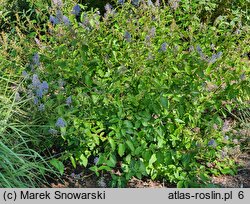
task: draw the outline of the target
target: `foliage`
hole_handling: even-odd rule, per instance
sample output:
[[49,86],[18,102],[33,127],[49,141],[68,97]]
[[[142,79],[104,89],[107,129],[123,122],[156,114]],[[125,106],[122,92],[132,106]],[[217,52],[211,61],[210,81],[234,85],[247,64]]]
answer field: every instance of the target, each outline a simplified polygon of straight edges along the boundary
[[12,74],[8,76],[2,75],[0,78],[0,146],[0,187],[38,187],[46,183],[45,177],[52,176],[56,176],[56,172],[49,166],[47,162],[38,152],[34,150],[40,140],[44,139],[33,130],[35,125],[33,120],[28,122],[29,114],[23,110],[23,107],[27,105],[27,101],[18,93],[22,88],[22,84],[19,79]]
[[[49,148],[56,144],[65,153],[60,157],[60,161],[69,160],[75,168],[77,164],[88,167],[98,175],[105,171],[112,172],[111,186],[125,186],[127,181],[134,176],[138,178],[166,179],[170,182],[176,183],[178,187],[195,187],[199,183],[207,183],[210,174],[233,174],[237,171],[234,161],[223,153],[224,147],[234,148],[233,136],[226,137],[227,131],[225,119],[236,107],[239,100],[247,107],[249,99],[249,64],[242,59],[249,44],[249,27],[242,19],[248,18],[242,10],[234,10],[230,14],[226,13],[220,16],[212,15],[213,11],[218,5],[212,1],[193,1],[191,5],[188,0],[166,5],[160,7],[142,2],[136,6],[126,2],[115,9],[106,4],[106,13],[101,17],[97,11],[86,11],[86,6],[69,4],[60,7],[52,5],[49,15],[40,14],[47,22],[37,27],[31,20],[28,29],[35,31],[27,35],[16,29],[19,48],[13,47],[12,53],[16,58],[14,64],[19,63],[23,69],[16,69],[19,73],[25,69],[25,79],[27,90],[30,94],[30,105],[35,111],[35,117],[39,117],[40,123],[45,125],[48,138],[45,145]],[[63,173],[62,163],[55,159],[50,162]],[[201,15],[205,4],[206,11],[212,13],[204,19]],[[21,55],[22,59],[16,59]],[[9,39],[14,38],[12,34]]]

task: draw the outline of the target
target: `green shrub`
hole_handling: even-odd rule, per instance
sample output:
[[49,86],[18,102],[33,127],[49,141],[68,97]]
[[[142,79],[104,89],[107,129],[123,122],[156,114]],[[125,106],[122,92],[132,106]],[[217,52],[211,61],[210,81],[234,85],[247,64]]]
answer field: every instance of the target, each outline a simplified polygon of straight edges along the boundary
[[225,119],[237,106],[238,99],[245,103],[249,98],[249,65],[240,57],[245,53],[249,42],[249,27],[244,24],[239,16],[244,14],[239,11],[229,15],[220,16],[214,20],[214,23],[202,21],[197,13],[204,3],[183,1],[175,8],[168,6],[162,8],[148,6],[142,3],[138,8],[126,3],[116,12],[109,7],[103,18],[96,12],[84,12],[85,7],[81,6],[80,24],[67,6],[59,11],[55,8],[51,10],[50,22],[45,25],[49,27],[47,35],[36,35],[36,45],[34,45],[34,36],[30,35],[23,41],[21,52],[24,52],[28,75],[26,79],[27,86],[35,103],[33,105],[38,115],[42,105],[39,121],[47,127],[48,138],[54,138],[45,142],[48,147],[53,146],[55,141],[65,153],[60,160],[70,159],[74,168],[78,164],[88,167],[98,175],[104,171],[113,172],[111,186],[124,186],[128,180],[134,176],[140,178],[164,179],[177,184],[178,187],[189,187],[209,180],[209,174],[234,174],[236,170],[234,161],[223,154],[223,147],[233,147],[232,137],[225,139]]

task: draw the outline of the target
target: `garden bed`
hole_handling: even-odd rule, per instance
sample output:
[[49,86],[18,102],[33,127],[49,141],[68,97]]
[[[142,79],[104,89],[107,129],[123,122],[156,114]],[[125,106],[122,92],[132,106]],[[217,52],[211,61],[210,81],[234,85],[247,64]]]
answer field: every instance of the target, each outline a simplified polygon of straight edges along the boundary
[[[212,187],[216,184],[221,187],[249,187],[249,163],[250,77],[249,48],[250,44],[248,4],[243,0],[233,2],[212,0],[204,1],[171,0],[167,1],[122,1],[112,4],[106,4],[102,13],[97,9],[91,9],[74,1],[51,0],[24,0],[10,3],[5,0],[0,6],[1,15],[0,54],[0,153],[1,161],[0,184],[4,187],[16,187],[37,186],[46,176],[51,187]],[[13,161],[18,161],[18,165],[14,165]],[[20,7],[20,12],[15,11]]]
[[[238,170],[237,174],[233,176],[229,175],[213,176],[211,178],[211,184],[215,184],[215,187],[228,188],[250,188],[250,154],[245,153],[240,156],[238,161],[241,166]],[[50,186],[43,186],[41,187],[64,188],[103,188],[98,181],[100,178],[96,177],[91,171],[89,175],[83,175],[81,170],[80,172],[74,171],[76,173],[69,173],[73,171],[69,169],[69,172],[60,179],[58,179],[55,181],[50,180]],[[136,178],[132,178],[132,179],[128,181],[127,188],[164,188],[162,187],[171,188],[176,188],[176,185],[167,183],[162,181],[154,181],[149,179],[141,180]],[[104,179],[106,184],[112,178],[108,175],[104,175]]]

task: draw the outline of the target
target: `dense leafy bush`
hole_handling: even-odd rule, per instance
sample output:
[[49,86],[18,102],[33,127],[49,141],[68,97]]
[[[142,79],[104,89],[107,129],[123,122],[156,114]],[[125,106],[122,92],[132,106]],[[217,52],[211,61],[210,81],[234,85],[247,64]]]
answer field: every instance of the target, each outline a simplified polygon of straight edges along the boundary
[[[36,32],[25,37],[20,43],[22,47],[12,52],[16,56],[22,55],[21,64],[26,66],[24,73],[27,86],[36,114],[40,115],[40,123],[46,125],[48,138],[44,144],[49,147],[57,145],[64,153],[59,159],[70,160],[74,168],[78,164],[88,167],[98,175],[104,171],[112,172],[111,186],[124,186],[129,179],[134,176],[138,178],[149,177],[153,179],[165,179],[181,187],[194,186],[198,183],[206,182],[211,174],[235,174],[235,163],[226,155],[225,148],[234,147],[233,138],[228,132],[228,123],[224,120],[240,101],[246,106],[249,99],[249,65],[242,58],[249,44],[249,27],[242,22],[241,16],[246,17],[242,11],[235,11],[229,15],[225,14],[215,18],[214,23],[208,22],[199,16],[205,3],[207,12],[212,12],[216,4],[203,1],[195,1],[191,4],[187,1],[176,1],[177,5],[167,4],[162,7],[140,2],[137,7],[127,2],[119,6],[119,12],[106,4],[106,12],[102,18],[97,11],[85,11],[85,7],[81,5],[53,6],[50,10],[43,36],[38,28]],[[63,172],[63,167],[60,162],[53,160],[53,165]],[[30,23],[31,28],[37,28]]]
[[[69,1],[45,0],[19,0],[15,1],[9,0],[1,0],[0,11],[1,16],[0,21],[0,29],[6,30],[13,26],[13,22],[20,21],[17,23],[23,22],[27,22],[27,17],[32,20],[39,24],[44,23],[44,20],[41,14],[49,14],[49,8],[53,2],[63,2],[64,6],[67,6],[68,4],[72,4],[73,0]],[[249,22],[249,14],[250,0],[236,0],[238,1],[223,0],[217,1],[219,0],[192,0],[192,3],[188,2],[188,6],[187,9],[190,9],[190,14],[194,13],[200,17],[202,21],[206,21],[208,23],[213,23],[218,16],[222,15],[233,16],[237,15],[237,17],[243,19],[241,20],[245,22]],[[116,4],[121,5],[128,2],[136,6],[144,0],[80,0],[76,2],[87,5],[89,10],[97,8],[99,9],[102,15],[105,11],[105,5],[108,3],[113,6]],[[168,5],[173,7],[178,7],[180,0],[145,0],[143,1],[149,4],[153,3],[157,5],[163,6]],[[17,16],[18,13],[21,16]]]

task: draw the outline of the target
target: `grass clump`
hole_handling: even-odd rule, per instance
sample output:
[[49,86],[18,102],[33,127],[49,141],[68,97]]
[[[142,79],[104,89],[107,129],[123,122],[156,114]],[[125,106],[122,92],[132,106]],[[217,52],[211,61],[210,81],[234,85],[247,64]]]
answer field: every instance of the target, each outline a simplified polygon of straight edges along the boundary
[[[68,3],[64,6],[52,5],[47,16],[42,15],[46,21],[41,27],[30,22],[28,29],[33,30],[32,34],[27,35],[17,28],[13,32],[18,34],[15,38],[19,46],[13,47],[11,54],[15,56],[14,64],[19,63],[25,72],[26,91],[29,92],[29,104],[34,112],[33,118],[44,125],[43,133],[49,136],[45,143],[48,148],[57,145],[63,153],[59,159],[51,162],[62,174],[64,168],[62,161],[69,160],[74,167],[81,165],[95,172],[98,176],[105,172],[109,172],[113,175],[109,186],[124,186],[131,177],[158,179],[164,179],[181,187],[194,187],[208,183],[210,175],[235,174],[237,170],[234,160],[224,152],[225,147],[232,149],[235,145],[233,133],[229,137],[228,119],[238,107],[238,101],[242,102],[243,109],[248,108],[249,95],[249,65],[243,57],[248,51],[246,45],[250,44],[249,34],[249,25],[243,19],[247,18],[244,12],[235,10],[235,12],[204,20],[200,15],[204,2],[198,1],[182,1],[175,4],[153,5],[143,1],[136,5],[127,2],[114,9],[109,5],[105,5],[105,13],[102,17],[97,10],[87,11],[85,6]],[[208,3],[206,10],[212,12],[217,5]],[[20,73],[21,68],[14,70]],[[22,52],[22,59],[18,58]]]
[[43,138],[33,130],[34,128],[39,128],[39,126],[35,126],[34,121],[29,121],[29,113],[25,112],[24,107],[27,106],[28,101],[21,97],[19,93],[21,89],[22,83],[15,75],[11,74],[8,77],[4,75],[0,77],[0,150],[0,187],[8,188],[13,187],[19,188],[30,187],[40,187],[46,184],[46,179],[44,178],[57,174],[48,163],[48,159],[44,159],[40,154],[38,145]]

